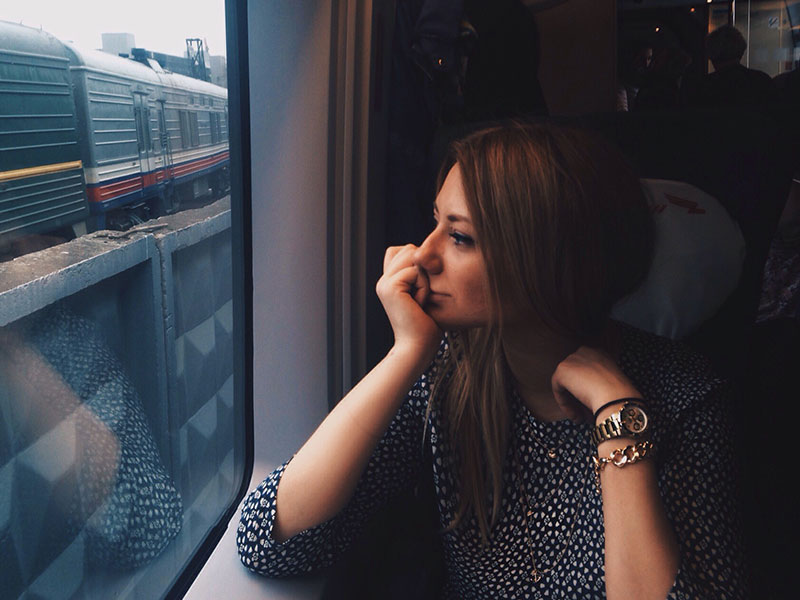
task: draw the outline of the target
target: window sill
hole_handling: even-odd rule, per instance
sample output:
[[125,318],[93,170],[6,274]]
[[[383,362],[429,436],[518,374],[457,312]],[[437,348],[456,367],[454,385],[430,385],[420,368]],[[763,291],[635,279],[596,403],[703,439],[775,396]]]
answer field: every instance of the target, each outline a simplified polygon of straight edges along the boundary
[[[199,600],[223,598],[263,598],[271,600],[318,600],[321,596],[324,584],[324,577],[312,577],[287,580],[270,579],[250,572],[240,562],[236,549],[236,532],[240,512],[238,508],[228,525],[225,533],[184,598],[188,600]],[[255,463],[253,473],[261,474],[270,472],[273,468]],[[261,481],[254,478],[247,490],[253,489]]]

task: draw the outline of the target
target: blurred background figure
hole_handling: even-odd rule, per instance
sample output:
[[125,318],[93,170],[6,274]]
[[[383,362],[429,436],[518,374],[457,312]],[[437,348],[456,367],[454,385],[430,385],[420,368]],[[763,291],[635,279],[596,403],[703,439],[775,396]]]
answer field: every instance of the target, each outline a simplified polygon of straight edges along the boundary
[[634,110],[640,88],[646,83],[647,76],[652,66],[654,54],[653,46],[648,42],[637,40],[632,40],[622,44],[619,52],[618,73],[619,84],[617,90],[616,111],[630,111]]
[[646,81],[640,89],[636,99],[636,110],[645,110],[674,109],[682,107],[685,103],[683,85],[683,79],[687,69],[692,63],[692,59],[689,53],[676,46],[668,46],[659,49],[655,52]]
[[763,107],[775,99],[775,87],[770,77],[764,72],[748,68],[740,63],[747,46],[745,39],[739,30],[729,24],[717,28],[708,35],[706,43],[707,56],[714,66],[714,72],[707,75],[703,80],[694,103],[704,107],[727,106],[750,107],[756,108]]

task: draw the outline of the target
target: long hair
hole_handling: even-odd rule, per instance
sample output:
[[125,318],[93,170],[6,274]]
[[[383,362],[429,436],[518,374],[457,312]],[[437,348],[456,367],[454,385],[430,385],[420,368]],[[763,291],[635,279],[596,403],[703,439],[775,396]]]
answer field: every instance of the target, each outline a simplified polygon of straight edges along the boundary
[[653,224],[648,205],[636,176],[618,151],[589,133],[543,124],[515,122],[481,130],[453,143],[439,176],[438,189],[452,166],[458,164],[465,197],[488,273],[488,304],[494,317],[486,327],[448,333],[450,345],[434,386],[432,402],[441,402],[456,457],[459,505],[450,530],[471,514],[475,516],[485,543],[497,518],[502,498],[502,472],[508,444],[510,421],[509,393],[513,384],[502,350],[503,328],[508,325],[509,307],[516,314],[530,315],[546,334],[591,345],[600,339],[613,304],[637,288],[647,273],[653,254]]

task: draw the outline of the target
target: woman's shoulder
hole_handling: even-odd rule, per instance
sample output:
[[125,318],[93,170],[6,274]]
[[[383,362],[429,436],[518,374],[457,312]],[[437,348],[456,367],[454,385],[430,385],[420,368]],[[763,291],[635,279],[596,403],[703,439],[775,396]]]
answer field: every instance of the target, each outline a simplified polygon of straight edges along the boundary
[[728,390],[728,382],[718,375],[707,358],[684,343],[638,329],[623,323],[617,323],[621,334],[622,344],[620,355],[620,367],[633,382],[646,399],[658,405],[664,416],[676,417],[687,411],[695,409],[713,397]]

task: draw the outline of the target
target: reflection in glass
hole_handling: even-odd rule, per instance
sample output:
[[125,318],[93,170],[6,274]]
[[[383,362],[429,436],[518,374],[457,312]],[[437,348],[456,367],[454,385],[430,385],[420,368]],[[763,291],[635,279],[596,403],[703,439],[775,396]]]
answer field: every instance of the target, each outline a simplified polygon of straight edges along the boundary
[[156,558],[181,529],[182,501],[160,458],[138,394],[94,323],[58,305],[0,330],[0,468],[14,513],[10,528],[10,538],[18,564],[6,562],[3,566],[4,577],[23,579],[13,571],[28,571],[49,563],[83,531],[87,561],[93,565],[119,569],[136,568]]

